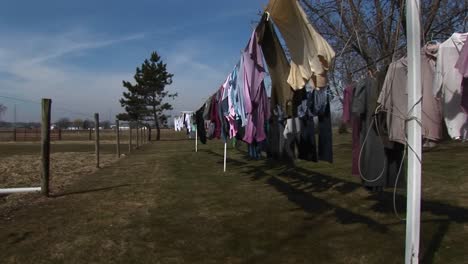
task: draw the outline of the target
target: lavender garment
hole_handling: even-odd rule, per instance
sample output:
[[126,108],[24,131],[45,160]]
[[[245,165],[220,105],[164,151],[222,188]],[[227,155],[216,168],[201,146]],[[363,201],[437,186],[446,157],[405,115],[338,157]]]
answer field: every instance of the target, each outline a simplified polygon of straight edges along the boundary
[[351,107],[352,97],[354,86],[352,85],[347,85],[344,90],[343,101],[343,109],[342,122],[348,124],[352,123],[351,122]]
[[351,124],[352,130],[352,175],[359,176],[359,169],[358,165],[359,161],[360,146],[360,124],[359,117],[353,116],[351,110],[353,95],[355,85],[347,85],[344,90],[343,109],[343,114],[342,121],[347,124]]
[[465,42],[460,52],[459,57],[456,63],[455,68],[457,68],[464,78],[468,78],[468,42]]
[[247,116],[247,123],[243,140],[250,144],[255,140],[259,142],[265,139],[264,123],[265,119],[259,116],[265,117],[266,115],[265,111],[261,105],[264,104],[264,98],[265,88],[263,84],[263,80],[265,75],[265,70],[263,64],[263,56],[261,48],[257,41],[257,37],[254,30],[252,33],[249,43],[243,54],[243,58],[244,62],[243,66],[244,86],[244,102],[245,112]]
[[461,93],[462,97],[461,102],[461,106],[464,112],[468,114],[468,41],[466,41],[462,49],[461,49],[459,57],[457,62],[455,66],[463,76],[462,87]]

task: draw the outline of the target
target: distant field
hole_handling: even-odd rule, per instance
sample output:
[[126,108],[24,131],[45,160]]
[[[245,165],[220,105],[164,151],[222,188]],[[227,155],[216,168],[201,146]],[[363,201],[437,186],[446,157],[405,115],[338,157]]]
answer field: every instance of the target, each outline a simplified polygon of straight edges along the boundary
[[[83,141],[94,140],[95,136],[95,132],[91,130],[91,135],[89,130],[61,130],[60,133],[61,140],[66,141]],[[18,129],[16,132],[16,137],[17,141],[21,142],[26,141],[40,141],[40,129]],[[0,142],[5,141],[14,141],[14,129],[0,129]],[[116,134],[115,130],[111,129],[104,129],[100,131],[100,140],[116,140]],[[129,137],[129,130],[121,130],[120,133],[122,142],[128,141]],[[59,130],[51,130],[51,141],[58,141],[59,135]],[[136,130],[132,130],[133,140],[136,140]],[[155,133],[155,130],[152,132]]]
[[[0,142],[0,188],[38,186],[40,182],[39,174],[40,172],[40,155],[41,147],[40,142],[11,142]],[[81,131],[68,131],[62,134],[62,141],[52,141],[51,146],[51,152],[52,156],[51,163],[51,173],[55,176],[54,179],[62,178],[62,174],[68,171],[78,174],[85,172],[86,175],[94,171],[95,163],[95,144],[94,140],[88,140],[88,134]],[[116,141],[115,131],[109,130],[105,130],[100,132],[100,155],[103,166],[116,159]],[[179,139],[183,140],[187,139],[186,135],[182,132],[176,133],[171,130],[165,129],[161,131],[163,140]],[[129,131],[121,131],[121,154],[127,155],[129,151],[128,139],[129,135]],[[132,147],[136,148],[136,134],[133,132]]]

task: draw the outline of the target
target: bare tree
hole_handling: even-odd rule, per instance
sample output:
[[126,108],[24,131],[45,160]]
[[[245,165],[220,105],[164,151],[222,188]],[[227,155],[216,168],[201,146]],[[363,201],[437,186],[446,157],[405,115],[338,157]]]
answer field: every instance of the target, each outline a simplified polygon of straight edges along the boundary
[[[300,0],[303,5],[316,29],[325,37],[336,50],[337,54],[335,61],[334,69],[330,75],[330,79],[337,95],[341,97],[342,93],[340,82],[350,73],[361,74],[366,72],[367,68],[376,69],[385,69],[393,59],[397,59],[405,54],[406,42],[406,29],[405,0]],[[442,41],[450,37],[453,32],[464,30],[467,14],[467,0],[458,1],[448,0],[421,0],[421,14],[422,41],[425,42],[432,39]]]

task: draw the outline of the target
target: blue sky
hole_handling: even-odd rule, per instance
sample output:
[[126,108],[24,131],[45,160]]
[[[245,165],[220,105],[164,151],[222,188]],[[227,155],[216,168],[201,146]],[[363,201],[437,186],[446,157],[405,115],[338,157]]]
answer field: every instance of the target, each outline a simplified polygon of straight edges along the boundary
[[[175,113],[182,110],[193,110],[202,104],[203,100],[217,89],[239,58],[241,49],[245,46],[254,25],[260,18],[258,14],[268,2],[267,0],[238,0],[234,1],[206,0],[195,1],[177,0],[143,0],[137,1],[119,0],[107,1],[85,0],[75,1],[53,0],[36,1],[14,0],[3,0],[0,11],[0,96],[17,97],[39,102],[42,97],[53,98],[53,120],[66,116],[72,118],[91,118],[92,113],[100,111],[103,120],[122,111],[118,102],[123,90],[121,80],[131,80],[137,66],[154,51],[159,52],[168,66],[168,70],[175,75],[173,84],[168,89],[179,93],[179,97],[174,101]],[[2,120],[13,120],[13,106],[16,102],[18,121],[39,121],[39,106],[33,103],[18,102],[0,97],[0,102],[9,108]]]

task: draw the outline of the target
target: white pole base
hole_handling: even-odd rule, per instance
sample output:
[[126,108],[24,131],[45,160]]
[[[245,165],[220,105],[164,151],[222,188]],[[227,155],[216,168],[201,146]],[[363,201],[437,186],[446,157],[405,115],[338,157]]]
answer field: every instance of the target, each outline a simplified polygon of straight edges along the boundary
[[35,192],[39,192],[41,191],[41,187],[29,187],[31,188],[26,187],[28,188],[10,188],[0,189],[0,194],[7,194],[20,193]]

